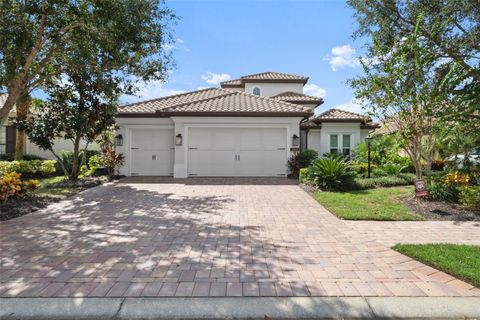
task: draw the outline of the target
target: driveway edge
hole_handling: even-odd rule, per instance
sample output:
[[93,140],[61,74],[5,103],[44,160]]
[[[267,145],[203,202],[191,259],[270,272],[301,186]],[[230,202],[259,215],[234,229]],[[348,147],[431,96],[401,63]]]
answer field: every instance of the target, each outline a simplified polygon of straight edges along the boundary
[[273,320],[284,319],[363,319],[367,318],[398,319],[449,319],[472,318],[480,317],[480,298],[473,297],[461,298],[441,297],[437,298],[421,297],[374,297],[370,298],[356,297],[310,297],[260,298],[256,297],[230,298],[211,298],[0,298],[0,319],[35,319],[40,320],[47,319],[51,320],[64,319],[173,319],[265,319],[265,315]]

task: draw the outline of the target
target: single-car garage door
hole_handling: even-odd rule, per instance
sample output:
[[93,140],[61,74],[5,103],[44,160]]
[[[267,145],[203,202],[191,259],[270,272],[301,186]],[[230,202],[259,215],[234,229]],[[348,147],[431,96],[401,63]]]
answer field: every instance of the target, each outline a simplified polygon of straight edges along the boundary
[[174,152],[174,131],[170,128],[166,129],[162,128],[133,128],[131,131],[130,155],[131,159],[130,164],[130,175],[157,176],[169,176],[173,175]]
[[286,129],[282,128],[190,128],[188,138],[188,173],[192,176],[286,176],[287,152],[286,147],[287,138]]

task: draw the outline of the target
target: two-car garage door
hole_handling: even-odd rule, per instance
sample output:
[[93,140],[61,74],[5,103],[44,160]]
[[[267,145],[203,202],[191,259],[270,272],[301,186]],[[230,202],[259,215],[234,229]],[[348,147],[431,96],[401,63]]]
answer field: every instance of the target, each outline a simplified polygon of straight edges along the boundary
[[286,176],[286,129],[282,128],[204,128],[189,128],[188,145],[188,175],[193,176]]
[[[287,134],[285,128],[254,128],[210,127],[192,127],[188,129],[187,162],[188,176],[286,176],[287,151],[286,147]],[[175,152],[185,152],[183,148],[179,148],[175,151],[174,140],[174,128],[130,128],[130,175],[151,176],[172,176],[173,172]]]

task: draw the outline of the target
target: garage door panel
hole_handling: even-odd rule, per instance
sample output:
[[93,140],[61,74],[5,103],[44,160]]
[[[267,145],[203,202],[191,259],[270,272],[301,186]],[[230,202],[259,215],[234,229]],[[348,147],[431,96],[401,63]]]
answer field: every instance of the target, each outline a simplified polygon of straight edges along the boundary
[[281,148],[286,148],[286,130],[278,129],[271,129],[269,130],[265,130],[263,133],[263,143],[264,149],[271,150],[275,150]]
[[286,175],[286,169],[287,171],[286,162],[286,150],[264,150],[263,162],[265,175],[272,176]]
[[239,130],[238,139],[238,146],[239,150],[262,150],[263,148],[263,144],[262,129],[252,128],[248,128],[250,129],[243,129]]
[[231,172],[235,170],[235,162],[231,160],[235,158],[235,152],[232,150],[197,150],[189,150],[189,173],[194,175],[205,176],[226,176],[231,175]]
[[153,128],[136,128],[131,129],[130,170],[130,174],[135,175],[169,176],[173,174],[174,154],[174,134],[173,129]]

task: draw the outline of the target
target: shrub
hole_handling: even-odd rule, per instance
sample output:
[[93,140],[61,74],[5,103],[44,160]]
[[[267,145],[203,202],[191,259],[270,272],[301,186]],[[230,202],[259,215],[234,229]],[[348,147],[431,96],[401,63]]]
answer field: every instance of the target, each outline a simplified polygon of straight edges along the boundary
[[463,186],[465,187],[460,187],[459,198],[460,203],[465,206],[465,207],[474,211],[480,213],[480,186]]
[[369,178],[358,178],[354,180],[354,184],[351,189],[357,189],[361,190],[374,188],[385,187],[399,186],[408,185],[412,185],[416,178],[414,174],[408,173],[400,174],[396,176],[391,176],[393,175],[387,176],[378,177],[367,179]]
[[295,154],[289,159],[288,164],[289,170],[292,176],[297,177],[299,176],[299,172],[301,168],[305,168],[311,165],[311,164],[314,160],[318,158],[318,152],[314,150],[310,149],[307,149],[302,152]]
[[354,173],[349,164],[346,160],[340,157],[335,157],[331,156],[329,157],[315,160],[309,168],[309,179],[315,183],[319,188],[327,190],[344,190],[349,188],[353,181]]
[[43,176],[52,174],[56,171],[55,167],[56,161],[54,160],[21,160],[19,161],[0,161],[0,172],[6,173],[15,172],[23,174],[25,176]]
[[[58,153],[58,155],[66,169],[68,173],[72,172],[73,164],[73,151],[72,151],[63,150]],[[100,152],[96,150],[85,150],[87,151],[81,150],[78,157],[80,167],[82,167],[82,164],[87,164],[92,156],[97,156],[101,153]],[[63,174],[63,171],[60,165],[61,164],[57,164],[57,172]]]
[[381,168],[387,175],[393,175],[397,176],[407,168],[407,166],[403,165],[400,163],[386,163],[382,165]]
[[433,181],[432,183],[427,186],[428,195],[427,196],[427,200],[435,201],[458,202],[459,198],[459,190],[456,185],[452,184],[446,184],[442,182],[437,182]]
[[[368,163],[354,161],[350,163],[351,166],[353,171],[357,174],[356,175],[363,177],[367,177],[368,173]],[[377,169],[377,165],[371,163],[371,173],[373,173],[373,170]]]
[[96,171],[102,167],[103,165],[103,160],[99,155],[95,154],[89,158],[88,163],[89,164],[86,164],[81,166],[80,173],[84,176],[91,176],[95,175]]
[[433,160],[431,164],[431,170],[434,171],[443,171],[445,167],[445,161],[440,159],[436,160]]
[[470,178],[467,174],[463,174],[457,171],[452,171],[446,175],[444,180],[445,184],[450,185],[465,185],[469,184]]
[[109,181],[113,180],[113,178],[115,174],[115,169],[119,166],[123,165],[124,161],[125,158],[123,154],[116,153],[116,151],[112,148],[110,147],[106,147],[102,149],[102,161],[107,169],[108,171],[108,177]]
[[21,174],[16,172],[9,172],[2,175],[0,182],[0,201],[6,202],[9,198],[18,197],[22,196],[28,192],[39,188],[41,183],[37,180],[33,180],[21,181]]
[[299,171],[299,180],[301,183],[305,183],[308,182],[308,178],[310,174],[310,172],[309,168],[301,168]]

